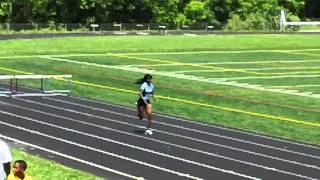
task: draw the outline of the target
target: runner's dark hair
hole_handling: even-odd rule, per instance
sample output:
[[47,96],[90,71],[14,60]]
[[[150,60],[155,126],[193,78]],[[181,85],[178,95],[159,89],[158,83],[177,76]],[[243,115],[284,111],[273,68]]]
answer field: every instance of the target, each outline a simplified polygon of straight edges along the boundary
[[152,79],[152,75],[150,74],[145,74],[143,78],[138,79],[135,83],[136,84],[142,84],[148,80],[146,79]]

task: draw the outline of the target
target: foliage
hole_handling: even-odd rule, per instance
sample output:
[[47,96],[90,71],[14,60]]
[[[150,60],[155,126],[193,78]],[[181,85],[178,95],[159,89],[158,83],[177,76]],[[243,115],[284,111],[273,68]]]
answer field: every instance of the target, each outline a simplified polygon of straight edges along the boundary
[[317,0],[221,0],[137,0],[133,1],[125,0],[1,0],[0,5],[0,23],[10,22],[11,23],[44,23],[48,24],[71,23],[83,23],[87,24],[92,23],[159,23],[163,24],[170,23],[180,24],[207,23],[216,25],[218,28],[250,30],[273,29],[277,29],[280,10],[285,9],[290,19],[294,19],[315,18],[320,12],[319,7],[315,6]]
[[184,10],[184,13],[186,17],[189,22],[190,23],[205,22],[209,22],[213,17],[213,13],[209,7],[208,5],[209,1],[205,1],[191,0],[186,6]]

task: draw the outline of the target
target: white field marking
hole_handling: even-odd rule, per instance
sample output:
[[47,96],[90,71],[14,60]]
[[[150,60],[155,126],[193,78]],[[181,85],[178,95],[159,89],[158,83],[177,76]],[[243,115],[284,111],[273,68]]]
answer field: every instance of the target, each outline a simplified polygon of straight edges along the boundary
[[[235,129],[228,128],[226,127],[218,126],[210,124],[198,122],[191,120],[187,120],[182,118],[170,116],[158,113],[152,113],[156,115],[174,120],[180,121],[193,124],[210,127],[218,129],[222,129],[228,131],[240,133],[244,134],[258,137],[275,141],[283,142],[295,145],[302,146],[314,149],[319,149],[320,151],[320,147],[313,146],[313,145],[298,143],[299,142],[290,141],[282,139],[272,137],[254,133],[244,131]],[[135,111],[137,110],[126,106],[122,106],[114,104],[104,102],[90,99],[85,99],[80,97],[68,96],[71,98],[80,100],[85,101],[97,103],[104,105],[108,105],[120,108],[129,110],[137,112]]]
[[316,85],[309,84],[311,85],[299,85],[285,86],[267,86],[270,88],[288,88],[303,87],[320,87],[320,84]]
[[[208,132],[190,128],[185,127],[168,123],[161,122],[157,121],[153,122],[153,123],[176,128],[194,132],[202,134],[211,135],[209,136],[219,137],[225,139],[236,141],[249,144],[255,145],[263,147],[277,150],[286,152],[300,155],[318,159],[320,160],[320,157],[299,152],[289,150],[272,146],[262,144],[254,142],[231,137]],[[107,110],[94,107],[66,101],[49,98],[44,98],[49,100],[58,102],[72,105],[90,109],[97,111],[105,112],[108,113],[122,116],[136,119],[136,117],[134,116]],[[27,102],[30,100],[22,100]]]
[[33,58],[50,57],[81,57],[92,56],[90,57],[99,56],[108,56],[112,53],[103,53],[101,54],[62,54],[40,55],[23,55],[19,56],[21,55],[13,56],[0,56],[0,59],[7,59],[24,58]]
[[219,80],[225,80],[223,81],[232,80],[238,80],[255,79],[275,79],[292,78],[301,78],[316,77],[320,77],[320,75],[285,75],[283,76],[268,76],[262,77],[264,76],[259,77],[259,76],[246,77],[242,77],[226,78],[212,78],[210,79]]
[[95,163],[80,159],[73,156],[68,155],[63,153],[58,152],[54,150],[48,149],[41,146],[36,145],[23,141],[13,138],[0,134],[0,137],[9,141],[11,141],[37,149],[62,157],[68,159],[84,164],[100,169],[113,173],[118,175],[132,179],[139,180],[144,180],[144,178],[135,176],[109,168]]
[[306,97],[317,99],[320,99],[320,95],[316,94],[308,94],[297,92],[285,91],[281,89],[270,89],[262,87],[259,85],[250,85],[246,83],[228,82],[227,82],[223,79],[208,79],[200,77],[189,75],[179,74],[163,71],[150,70],[131,67],[127,67],[111,66],[101,64],[85,62],[59,58],[45,57],[42,58],[55,61],[71,63],[85,65],[98,67],[105,68],[121,70],[140,73],[150,73],[156,75],[164,76],[172,78],[188,80],[203,82],[221,85],[232,86],[242,88],[252,89],[262,91],[272,92],[276,93]]
[[0,56],[0,59],[8,59],[23,58],[34,58],[38,56],[39,55],[15,55],[11,56]]
[[[203,154],[214,157],[216,157],[236,162],[252,166],[282,173],[289,173],[275,168],[271,168],[266,166],[253,163],[236,159],[220,155],[213,153],[192,148],[180,145],[174,144],[164,141],[159,140],[152,138],[141,136],[115,129],[87,122],[81,121],[71,118],[62,116],[33,109],[27,108],[20,106],[2,102],[2,104],[5,104],[9,106],[18,108],[37,113],[43,114],[54,117],[74,122],[91,126],[105,130],[107,130],[139,138],[145,139],[163,144],[169,145],[172,146],[191,151]],[[236,148],[232,148],[232,150],[234,150],[245,153],[252,154],[256,156],[258,156],[280,161],[288,163],[316,169],[320,170],[320,168],[314,165],[310,165],[297,162],[276,157],[254,152]],[[231,149],[223,145],[220,145],[223,147],[229,149]]]
[[[292,70],[309,69],[320,69],[320,66],[315,66],[317,67],[312,66],[314,67],[278,67],[262,68],[242,68],[244,69],[239,68],[239,69],[247,71],[258,71],[275,70]],[[211,70],[205,69],[207,70],[194,70],[178,71],[170,71],[173,73],[184,73],[201,72],[227,72],[224,70]],[[303,72],[298,72],[301,73]],[[291,73],[290,71],[289,73]],[[307,73],[309,73],[308,71]]]
[[309,53],[305,52],[283,52],[286,53],[297,55],[302,55],[315,56],[320,56],[320,54]]
[[245,50],[231,51],[233,50],[227,51],[200,51],[193,51],[173,52],[149,52],[129,53],[93,53],[87,54],[89,53],[84,54],[78,53],[80,54],[66,54],[68,55],[60,54],[53,54],[33,55],[27,55],[7,56],[0,56],[0,60],[2,58],[26,58],[43,56],[58,57],[63,57],[92,56],[107,56],[111,54],[126,55],[158,55],[163,55],[178,54],[176,55],[183,54],[204,54],[229,53],[247,53],[266,52],[288,52],[288,53],[292,52],[296,52],[315,51],[320,51],[320,49],[305,49],[285,50],[269,50],[265,49],[267,50]]
[[[320,60],[294,60],[282,61],[276,60],[278,61],[261,61],[241,62],[226,62],[206,63],[195,63],[189,62],[189,63],[173,61],[173,63],[167,64],[163,63],[165,64],[147,65],[136,65],[138,64],[132,65],[114,65],[112,66],[128,67],[135,66],[133,67],[142,66],[177,66],[190,65],[190,63],[195,65],[203,65],[207,64],[208,65],[213,64],[211,65],[224,64],[256,64],[260,63],[264,64],[269,63],[298,63],[315,62],[319,62]],[[45,58],[64,57],[72,57],[90,56],[101,56],[99,55],[109,56],[118,55],[113,53],[108,53],[106,54],[84,54],[64,55],[45,55],[25,56],[13,56],[10,58],[19,57],[30,57]],[[223,72],[229,70],[219,70],[222,71]],[[216,67],[219,68],[227,68],[225,67]],[[246,70],[244,69],[238,69],[239,70]],[[220,71],[218,70],[217,70],[218,73]],[[0,58],[4,58],[2,57],[0,57]],[[234,70],[238,70],[236,69],[234,69]],[[117,54],[120,55],[122,54]]]
[[[271,72],[272,75],[289,75],[304,74],[320,74],[320,71],[296,71],[294,72],[283,72],[279,73]],[[219,80],[221,79],[225,80],[225,79],[229,80],[226,78],[215,78]],[[278,76],[266,76],[269,77],[280,77]],[[262,77],[263,79],[263,76],[259,76],[257,77]],[[225,72],[227,71],[222,71]],[[177,72],[172,72],[175,73]],[[239,78],[241,78],[240,76]]]
[[248,53],[265,52],[297,52],[314,51],[320,51],[320,49],[298,49],[294,50],[241,50],[235,51],[237,50],[225,51],[220,51],[222,50],[214,51],[197,51],[179,52],[154,52],[130,53],[122,53],[122,55],[163,55],[178,54],[176,55],[182,54],[180,55],[187,54],[211,54],[228,53]]
[[220,62],[216,62],[198,63],[192,62],[186,63],[182,62],[178,64],[169,63],[157,64],[140,64],[122,65],[115,65],[118,66],[125,66],[129,67],[134,66],[132,67],[147,66],[152,66],[150,67],[157,66],[182,66],[185,64],[190,64],[190,63],[198,65],[214,65],[233,64],[265,64],[284,63],[289,63],[287,64],[294,63],[305,63],[316,62],[320,62],[320,60],[282,60],[276,60],[272,61],[234,61]]
[[202,180],[201,178],[195,177],[188,174],[186,174],[178,172],[158,166],[141,161],[133,159],[123,156],[105,151],[99,149],[84,145],[71,141],[60,138],[43,133],[26,128],[13,125],[0,121],[0,124],[4,125],[21,130],[29,133],[34,134],[41,136],[58,141],[68,144],[70,144],[82,148],[100,153],[105,155],[110,156],[121,159],[127,161],[128,161],[145,166],[159,170],[170,173],[180,176],[196,180]]
[[[73,129],[67,128],[49,123],[48,123],[31,118],[4,111],[0,111],[0,113],[11,116],[13,117],[22,119],[44,125],[52,127],[66,131],[78,134],[100,140],[109,142],[127,147],[145,152],[168,158],[198,166],[202,167],[203,168],[207,168],[212,170],[221,172],[249,179],[260,179],[255,177],[235,172],[235,171],[224,169],[193,161],[164,153],[159,152],[129,144],[121,142],[107,138],[79,131]],[[194,179],[200,179],[200,178],[171,170],[167,169],[166,171],[181,176]],[[307,179],[312,179],[312,178],[300,175],[297,177],[303,177]],[[114,155],[123,157],[125,156],[118,155],[111,153],[108,152],[108,154],[114,154]],[[147,166],[148,163],[142,163]],[[90,147],[94,150],[95,148]],[[150,164],[149,167],[151,167]]]
[[[159,130],[156,130],[157,132],[169,135],[186,139],[199,142],[208,144],[221,147],[238,151],[242,152],[247,153],[253,154],[258,156],[260,155],[264,157],[265,157],[278,160],[295,164],[305,166],[307,166],[311,168],[317,168],[317,166],[313,165],[308,165],[294,161],[286,160],[280,158],[269,156],[262,154],[257,153],[232,147],[226,145],[222,145],[215,143],[213,143],[206,141],[194,138],[188,137],[173,133],[171,133]],[[120,121],[114,120],[107,118],[96,116],[91,114],[83,113],[71,110],[59,108],[57,107],[51,107],[53,108],[60,109],[66,111],[83,115],[90,117],[94,117],[95,118],[104,120],[117,123],[126,125],[134,127],[140,128],[140,126]],[[47,105],[43,104],[41,105],[45,106]]]
[[[171,64],[163,63],[165,64],[143,64],[123,65],[117,65],[120,66],[180,66],[184,64],[191,64],[189,63],[201,65],[209,64],[208,65],[213,64],[211,65],[224,64],[255,64],[274,63],[295,63],[314,62],[320,62],[320,60],[274,60],[272,61],[249,61],[245,62],[239,61],[216,62],[201,63],[189,62],[176,62],[178,61],[173,62],[178,64],[169,63]],[[14,56],[0,57],[0,59],[3,58],[7,59],[8,58],[28,58],[32,57],[39,58],[57,58],[76,57],[95,56],[103,56],[122,55],[129,55],[127,54],[107,53],[105,54],[78,54],[58,55],[40,55],[20,56]],[[135,54],[139,56],[140,53]]]

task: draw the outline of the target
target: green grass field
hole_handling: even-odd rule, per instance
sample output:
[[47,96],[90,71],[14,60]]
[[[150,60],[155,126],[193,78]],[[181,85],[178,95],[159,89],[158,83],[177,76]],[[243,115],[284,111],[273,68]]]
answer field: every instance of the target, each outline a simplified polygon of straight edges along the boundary
[[[154,82],[158,99],[154,104],[154,111],[198,121],[240,129],[307,143],[320,145],[320,36],[310,35],[306,36],[296,35],[258,35],[248,36],[210,36],[188,37],[177,36],[171,37],[104,37],[62,38],[31,40],[16,40],[0,42],[0,74],[21,74],[25,73],[44,74],[73,74],[72,95],[79,96],[135,107],[138,86],[134,84],[135,80],[143,76],[147,72],[151,72],[154,76]],[[51,86],[62,87],[65,82],[51,82]]]

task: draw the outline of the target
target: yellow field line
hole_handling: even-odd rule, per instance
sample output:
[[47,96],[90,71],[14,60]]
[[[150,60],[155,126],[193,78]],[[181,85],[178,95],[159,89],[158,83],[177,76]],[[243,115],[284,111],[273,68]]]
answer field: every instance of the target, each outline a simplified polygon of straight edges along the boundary
[[9,68],[0,67],[0,70],[8,71],[9,72],[20,73],[30,75],[35,74],[33,73],[32,73],[24,71],[17,70]]
[[251,72],[243,70],[238,69],[226,68],[214,66],[208,66],[191,63],[185,63],[172,61],[156,59],[154,58],[148,58],[132,56],[131,55],[129,56],[121,54],[122,55],[116,54],[108,54],[111,56],[119,57],[121,58],[136,59],[145,61],[156,62],[172,64],[179,65],[195,67],[205,68],[209,69],[218,70],[223,70],[227,72],[229,71],[234,72],[238,72],[248,74],[261,75],[265,73],[254,72]]
[[[101,55],[118,57],[123,58],[131,59],[135,59],[152,62],[167,63],[167,64],[178,65],[186,66],[197,67],[215,70],[221,70],[225,72],[238,72],[247,74],[260,75],[281,75],[292,74],[290,73],[272,73],[260,72],[248,70],[244,70],[231,68],[227,68],[214,66],[200,65],[202,64],[186,63],[173,61],[156,59],[157,58],[149,58],[133,56],[131,56],[135,54],[129,54],[131,53],[125,54],[120,54],[109,53],[105,54],[101,54]],[[283,53],[295,54],[304,55],[320,56],[320,54],[302,53],[297,52],[293,52],[288,50],[289,51],[283,51]],[[27,56],[22,56],[4,57],[0,57],[0,59],[3,58],[20,58],[35,57],[39,57],[39,55],[25,55]],[[92,55],[97,55],[95,54],[85,54],[89,56]],[[56,55],[57,56],[64,56],[62,55]],[[56,56],[54,55],[52,55],[52,56]],[[69,56],[70,55],[66,56],[69,57]]]
[[[197,67],[216,70],[221,70],[225,72],[238,72],[247,74],[262,75],[280,75],[293,74],[291,73],[275,73],[259,72],[248,70],[235,69],[231,68],[226,68],[214,66],[200,65],[201,64],[187,63],[177,62],[175,61],[163,60],[152,58],[138,57],[130,55],[131,56],[120,54],[109,54],[110,56],[121,57],[119,58],[135,59],[152,62],[165,63],[169,64],[186,66]],[[314,72],[313,73],[317,74],[320,72]]]
[[[276,116],[267,114],[260,113],[247,111],[239,109],[232,108],[221,106],[209,104],[198,102],[182,99],[171,97],[159,95],[157,95],[157,98],[177,102],[204,107],[207,107],[226,111],[240,113],[244,114],[258,117],[269,118],[274,120],[283,121],[299,124],[311,126],[316,127],[320,127],[320,123],[314,123],[302,120],[298,120],[290,118],[280,116]],[[74,80],[69,81],[71,82],[80,85],[90,86],[93,87],[105,89],[113,90],[126,93],[137,94],[137,92],[132,90],[125,89],[113,87],[104,85],[96,84],[80,81]],[[0,67],[1,70],[5,70],[11,72],[29,74],[35,74],[29,72],[13,69],[8,68]]]
[[316,54],[303,52],[284,52],[286,53],[299,55],[303,55],[314,56],[320,56],[320,54]]

